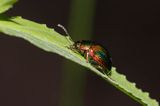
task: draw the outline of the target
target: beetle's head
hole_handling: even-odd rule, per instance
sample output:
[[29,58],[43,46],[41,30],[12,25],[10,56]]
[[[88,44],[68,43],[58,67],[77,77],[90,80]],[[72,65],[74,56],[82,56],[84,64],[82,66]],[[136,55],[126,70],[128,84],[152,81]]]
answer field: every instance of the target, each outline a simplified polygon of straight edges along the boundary
[[76,41],[74,44],[75,48],[78,49],[79,49],[81,45],[81,41]]
[[83,52],[85,52],[80,49],[81,45],[81,41],[77,41],[75,42],[73,43],[75,44],[70,45],[70,49],[77,52],[82,53]]
[[80,47],[81,43],[80,41],[76,41],[73,45],[70,46],[72,50],[73,49],[77,49],[77,51]]

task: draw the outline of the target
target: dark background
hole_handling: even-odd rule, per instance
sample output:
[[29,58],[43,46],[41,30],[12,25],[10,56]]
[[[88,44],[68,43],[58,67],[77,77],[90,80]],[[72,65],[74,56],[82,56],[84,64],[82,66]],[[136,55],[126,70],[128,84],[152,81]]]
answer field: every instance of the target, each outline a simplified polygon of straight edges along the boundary
[[[136,0],[132,1],[124,0],[96,0],[96,8],[94,20],[93,40],[100,42],[108,47],[112,55],[114,66],[116,66],[119,72],[125,74],[129,81],[136,82],[137,86],[145,91],[150,92],[150,96],[160,101],[160,76],[159,64],[160,56],[160,33],[159,29],[160,23],[160,0]],[[59,106],[60,88],[63,70],[62,69],[62,61],[64,58],[59,56],[59,55],[46,52],[36,47],[24,40],[0,34],[0,105],[3,106]],[[20,0],[7,14],[11,16],[15,16],[19,15],[27,19],[41,23],[45,23],[50,27],[56,27],[57,24],[60,23],[67,27],[70,5],[70,0],[48,0],[44,1],[30,0]],[[138,106],[140,105],[124,94],[120,92],[109,84],[107,84],[97,76],[87,70],[87,81],[85,89],[85,106],[115,106],[119,105],[126,106]]]

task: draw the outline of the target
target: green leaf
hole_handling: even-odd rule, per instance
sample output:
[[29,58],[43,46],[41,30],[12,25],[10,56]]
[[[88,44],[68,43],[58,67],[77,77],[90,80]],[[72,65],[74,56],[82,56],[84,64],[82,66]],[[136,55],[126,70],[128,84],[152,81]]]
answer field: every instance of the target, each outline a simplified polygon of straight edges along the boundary
[[124,75],[117,73],[115,67],[112,68],[112,72],[111,76],[108,76],[103,74],[99,71],[97,70],[88,63],[86,63],[85,58],[80,55],[69,49],[68,48],[70,45],[70,43],[66,37],[58,33],[51,28],[47,28],[45,24],[40,24],[27,20],[23,19],[20,17],[14,17],[12,18],[1,18],[0,23],[0,31],[6,34],[13,36],[19,37],[24,39],[30,42],[36,46],[46,51],[56,53],[62,56],[79,64],[89,69],[96,74],[114,86],[118,89],[123,92],[129,96],[133,99],[145,106],[159,106],[158,102],[154,99],[152,99],[149,97],[149,93],[143,91],[137,88],[136,89],[135,83],[132,83],[128,81]]
[[17,0],[0,0],[0,13],[2,13],[6,11],[11,8],[13,4],[17,2]]
[[112,71],[112,75],[111,77],[116,83],[116,84],[114,83],[113,85],[123,92],[129,96],[133,99],[135,100],[144,106],[159,106],[158,102],[154,99],[152,99],[149,97],[149,93],[147,92],[142,91],[142,90],[137,88],[136,85],[136,83],[130,82],[126,79],[126,76],[121,74],[115,71],[117,70],[113,69]]

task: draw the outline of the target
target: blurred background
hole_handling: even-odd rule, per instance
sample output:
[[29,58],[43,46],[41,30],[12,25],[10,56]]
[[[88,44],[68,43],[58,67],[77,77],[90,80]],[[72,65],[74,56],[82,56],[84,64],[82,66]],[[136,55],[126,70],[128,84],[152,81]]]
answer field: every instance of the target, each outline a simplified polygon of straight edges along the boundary
[[[60,33],[65,35],[64,31],[56,26],[57,24],[61,24],[65,26],[70,34],[74,41],[85,39],[94,40],[104,45],[110,52],[112,56],[114,66],[117,67],[117,71],[126,75],[129,81],[136,82],[137,86],[145,91],[150,92],[150,96],[160,101],[160,76],[159,62],[160,58],[160,33],[159,29],[160,23],[160,0],[136,0],[132,1],[124,0],[118,1],[120,0],[44,0],[46,1],[38,0],[20,0],[13,8],[7,12],[7,15],[12,16],[21,16],[24,18],[35,21],[39,23],[47,24],[47,26],[53,28]],[[46,52],[34,46],[25,40],[8,36],[1,33],[0,36],[0,91],[0,105],[3,106],[115,106],[119,105],[126,106],[141,106],[123,93],[122,93],[87,69],[80,66],[75,63],[71,62],[56,54]]]

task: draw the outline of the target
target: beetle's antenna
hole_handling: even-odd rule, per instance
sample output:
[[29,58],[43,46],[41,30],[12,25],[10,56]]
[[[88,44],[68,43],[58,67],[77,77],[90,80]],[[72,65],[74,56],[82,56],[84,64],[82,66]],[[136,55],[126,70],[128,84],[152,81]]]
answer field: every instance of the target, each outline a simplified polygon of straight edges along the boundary
[[57,26],[63,29],[67,36],[70,36],[68,32],[64,26],[60,24],[57,25]]
[[60,24],[57,25],[57,26],[63,29],[67,36],[66,37],[68,41],[72,44],[73,44],[73,41],[70,36],[68,32],[64,26]]

